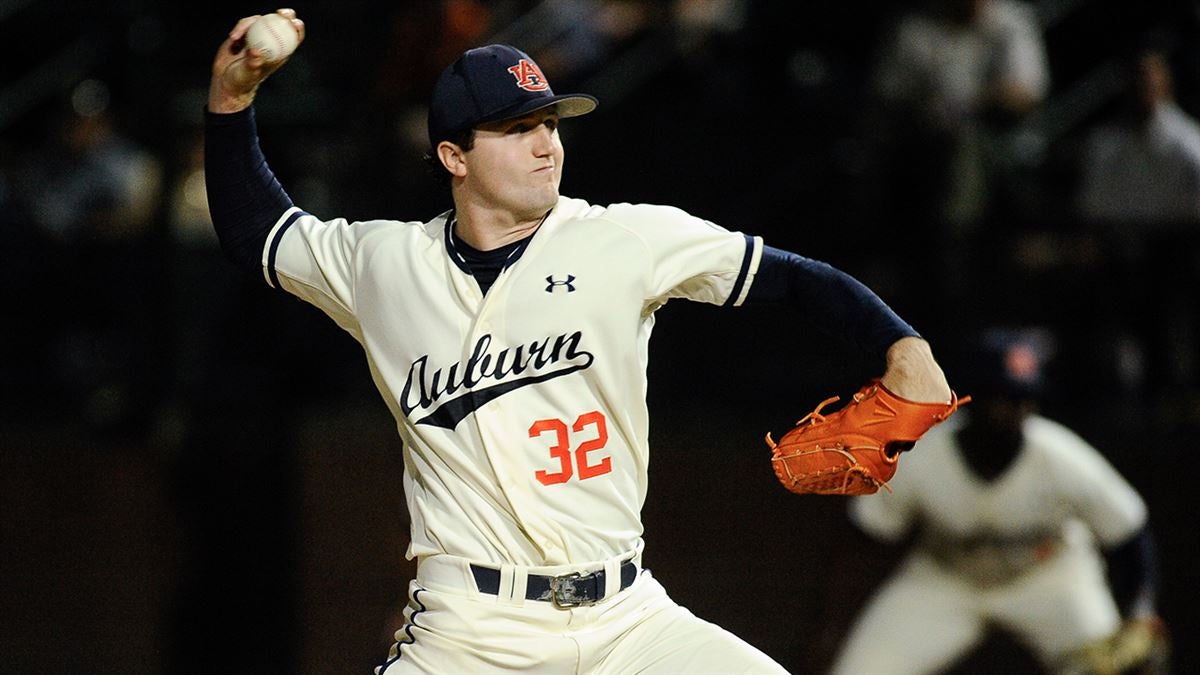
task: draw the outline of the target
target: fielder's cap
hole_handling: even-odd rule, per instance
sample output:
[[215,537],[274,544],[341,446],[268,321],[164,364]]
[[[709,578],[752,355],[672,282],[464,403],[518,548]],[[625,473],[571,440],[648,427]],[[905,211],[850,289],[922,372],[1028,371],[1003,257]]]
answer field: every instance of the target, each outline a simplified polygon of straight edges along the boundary
[[554,94],[548,81],[532,58],[520,50],[506,45],[489,45],[466,51],[461,57],[442,72],[434,87],[428,115],[428,132],[431,146],[482,123],[518,117],[547,106],[556,105],[559,116],[563,118],[578,116],[594,111],[598,104],[597,99],[587,94]]
[[1034,328],[1015,329],[1011,328],[990,328],[981,332],[972,351],[966,379],[972,395],[978,398],[990,395],[1022,399],[1037,399],[1045,389],[1047,363],[1053,351],[1053,339],[1045,330]]

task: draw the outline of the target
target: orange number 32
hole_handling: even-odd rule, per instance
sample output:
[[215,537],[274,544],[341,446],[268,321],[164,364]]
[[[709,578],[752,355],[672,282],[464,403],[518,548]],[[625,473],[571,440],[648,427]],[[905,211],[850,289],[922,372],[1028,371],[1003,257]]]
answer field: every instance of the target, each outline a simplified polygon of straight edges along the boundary
[[[535,478],[544,485],[552,485],[566,482],[571,479],[577,469],[579,479],[583,480],[611,472],[611,457],[606,457],[594,464],[589,463],[588,453],[603,448],[607,443],[608,435],[605,417],[598,411],[592,411],[579,416],[569,429],[564,421],[557,419],[546,419],[535,421],[529,429],[529,438],[535,438],[551,431],[554,435],[554,443],[549,449],[550,457],[559,461],[559,470],[553,473],[545,470],[535,471]],[[570,433],[580,434],[589,426],[594,427],[594,437],[580,442],[572,454],[570,447]]]

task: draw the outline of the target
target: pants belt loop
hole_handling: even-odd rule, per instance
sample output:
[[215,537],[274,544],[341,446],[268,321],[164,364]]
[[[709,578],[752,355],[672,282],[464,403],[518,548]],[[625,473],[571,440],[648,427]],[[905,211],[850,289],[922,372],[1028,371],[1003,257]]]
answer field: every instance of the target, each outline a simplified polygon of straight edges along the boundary
[[497,591],[497,601],[501,604],[512,604],[514,599],[512,594],[516,573],[515,567],[511,565],[501,565],[499,569],[500,573],[499,587]]
[[621,575],[620,568],[623,561],[619,558],[610,558],[604,562],[604,578],[605,586],[602,592],[602,598],[607,599],[619,592],[621,588]]
[[[527,566],[511,566],[513,576],[513,580],[511,592],[511,596],[507,598],[508,603],[519,607],[525,603],[529,575]],[[509,570],[509,565],[504,567]]]

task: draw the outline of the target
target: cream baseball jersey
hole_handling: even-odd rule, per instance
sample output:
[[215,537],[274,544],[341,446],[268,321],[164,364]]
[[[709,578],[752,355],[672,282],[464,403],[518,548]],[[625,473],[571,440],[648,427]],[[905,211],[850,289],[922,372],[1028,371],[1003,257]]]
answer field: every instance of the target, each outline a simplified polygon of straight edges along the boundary
[[898,473],[890,485],[894,491],[853,500],[850,515],[865,530],[881,538],[895,540],[919,520],[934,536],[958,541],[994,541],[1001,549],[1006,541],[1016,546],[1049,537],[1077,550],[1093,549],[1092,536],[1105,546],[1119,543],[1145,525],[1147,509],[1140,496],[1093,447],[1065,426],[1033,414],[1023,422],[1024,444],[1013,464],[997,478],[988,482],[977,477],[963,460],[954,439],[965,418],[950,421],[926,434],[906,460],[905,470]]
[[474,560],[531,565],[551,565],[603,560],[640,548],[649,456],[646,368],[655,310],[673,297],[733,306],[741,303],[751,284],[763,250],[762,240],[724,229],[671,207],[619,204],[604,207],[563,197],[484,295],[453,244],[451,212],[427,222],[321,220],[293,207],[274,225],[262,254],[267,281],[319,307],[362,344],[375,383],[397,421],[405,449],[405,489],[413,526],[409,558],[446,553]]

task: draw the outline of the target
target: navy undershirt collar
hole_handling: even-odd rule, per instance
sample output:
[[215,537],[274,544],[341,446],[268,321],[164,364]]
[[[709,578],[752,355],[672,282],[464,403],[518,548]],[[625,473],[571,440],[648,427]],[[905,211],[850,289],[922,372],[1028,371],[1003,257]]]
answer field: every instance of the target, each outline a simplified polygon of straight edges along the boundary
[[454,229],[455,219],[453,212],[446,220],[446,241],[450,256],[459,268],[475,277],[484,295],[504,269],[519,259],[538,229],[521,239],[488,251],[481,251],[473,247],[460,237]]

